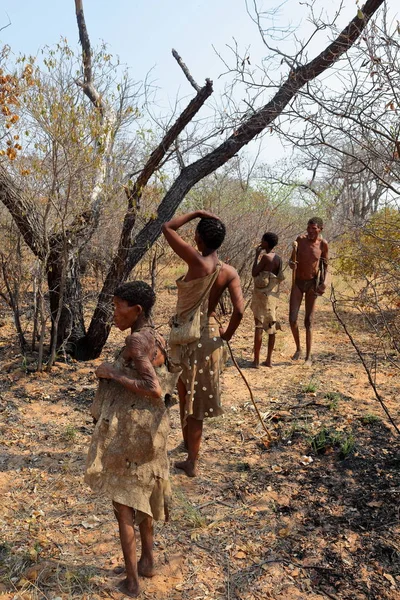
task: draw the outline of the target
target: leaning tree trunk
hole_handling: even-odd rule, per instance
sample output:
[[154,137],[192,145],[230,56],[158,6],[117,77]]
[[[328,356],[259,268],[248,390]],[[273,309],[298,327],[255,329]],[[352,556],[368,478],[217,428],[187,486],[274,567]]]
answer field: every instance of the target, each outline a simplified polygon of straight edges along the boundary
[[[370,18],[385,0],[367,0],[354,18],[320,54],[306,64],[294,66],[272,99],[264,106],[257,110],[236,129],[224,142],[192,164],[183,167],[179,175],[165,196],[158,208],[156,218],[149,220],[136,237],[133,244],[127,244],[121,254],[116,257],[117,262],[124,253],[121,281],[126,280],[131,270],[139,262],[161,233],[163,223],[171,218],[186,195],[196,183],[217,170],[234,156],[247,144],[268,127],[294,98],[301,88],[335,64],[343,54],[347,52],[360,36]],[[85,358],[94,358],[98,357],[107,339],[111,327],[110,323],[112,286],[116,282],[111,275],[105,283],[87,334],[80,342],[80,351]],[[133,188],[132,197],[140,198],[142,186],[146,185],[148,178],[154,171],[154,166],[160,164],[160,160],[165,154],[165,147],[159,146],[153,153]],[[198,90],[198,96],[192,101],[194,112],[203,104],[197,101],[201,95],[207,96],[207,86]],[[167,135],[171,144],[175,139],[172,134],[173,127],[177,130],[185,123],[181,116]],[[126,216],[135,221],[134,211]],[[144,184],[137,185],[142,178]],[[130,202],[130,208],[134,208],[134,203]],[[190,112],[190,104],[185,111]]]
[[55,340],[56,349],[63,347],[65,351],[73,355],[75,354],[77,341],[85,335],[82,298],[82,291],[80,279],[80,269],[79,254],[75,251],[69,251],[66,247],[67,241],[60,242],[60,238],[52,240],[50,253],[46,265],[52,326],[51,331],[51,348]]

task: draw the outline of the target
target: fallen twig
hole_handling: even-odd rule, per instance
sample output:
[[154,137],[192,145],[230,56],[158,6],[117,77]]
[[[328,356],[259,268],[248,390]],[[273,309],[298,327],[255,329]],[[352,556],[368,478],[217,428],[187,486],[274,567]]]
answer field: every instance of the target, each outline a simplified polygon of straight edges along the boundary
[[304,407],[314,406],[326,408],[329,408],[329,406],[325,404],[316,402],[315,400],[302,404],[300,404],[289,406],[286,407],[287,410],[292,410],[300,408],[306,408]]

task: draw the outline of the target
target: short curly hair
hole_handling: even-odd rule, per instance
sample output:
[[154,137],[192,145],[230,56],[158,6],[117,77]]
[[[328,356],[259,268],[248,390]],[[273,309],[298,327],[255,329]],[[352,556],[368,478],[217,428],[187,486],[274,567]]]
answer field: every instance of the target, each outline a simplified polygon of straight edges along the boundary
[[322,231],[323,227],[323,221],[321,218],[317,217],[313,217],[309,219],[307,225],[312,224],[317,225]]
[[131,282],[127,282],[119,285],[114,292],[114,296],[122,300],[126,301],[129,306],[140,305],[143,309],[145,316],[149,317],[156,298],[154,290],[146,282],[140,281],[135,281]]
[[217,250],[222,244],[225,238],[226,232],[226,228],[223,222],[217,218],[209,217],[205,217],[200,219],[196,229],[201,239],[204,243],[207,249],[213,250]]
[[266,232],[262,237],[263,241],[268,243],[268,245],[271,250],[277,245],[279,240],[278,235],[272,232]]

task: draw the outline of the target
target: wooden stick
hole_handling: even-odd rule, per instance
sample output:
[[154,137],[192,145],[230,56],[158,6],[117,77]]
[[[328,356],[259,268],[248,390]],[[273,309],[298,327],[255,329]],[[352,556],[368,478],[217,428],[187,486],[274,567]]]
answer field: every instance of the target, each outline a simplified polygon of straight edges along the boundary
[[248,389],[250,396],[252,402],[257,414],[259,420],[270,441],[273,440],[272,436],[268,430],[266,426],[258,408],[255,402],[253,394],[250,386],[248,382],[238,364],[233,354],[232,349],[229,342],[227,341],[227,345],[233,362],[240,375],[245,383],[245,384]]

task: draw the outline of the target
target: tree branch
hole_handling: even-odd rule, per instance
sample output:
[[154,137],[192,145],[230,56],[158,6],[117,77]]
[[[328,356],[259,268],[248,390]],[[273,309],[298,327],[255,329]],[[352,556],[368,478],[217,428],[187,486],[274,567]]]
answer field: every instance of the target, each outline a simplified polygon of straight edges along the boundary
[[358,356],[367,375],[369,383],[373,390],[376,398],[380,404],[382,408],[386,414],[390,422],[394,428],[397,434],[400,435],[400,429],[394,421],[380,394],[378,392],[375,383],[372,378],[370,370],[367,365],[361,351],[354,340],[345,323],[338,313],[337,308],[337,301],[334,289],[332,285],[331,292],[331,300],[333,311],[337,319],[343,328]]
[[[189,82],[196,91],[196,92],[200,92],[200,87],[195,81],[190,73],[190,72],[187,66],[183,61],[181,57],[175,49],[172,49],[172,54],[174,58],[175,58]],[[207,82],[210,80],[206,80]]]
[[[146,185],[179,135],[198,112],[213,91],[212,82],[207,79],[205,86],[199,90],[196,96],[191,100],[186,108],[166,133],[160,143],[150,156],[134,183],[126,187],[126,192],[128,199],[128,209],[125,215],[117,251],[106,276],[87,334],[82,342],[82,348],[77,350],[85,353],[85,349],[89,344],[92,350],[99,355],[110,330],[111,306],[110,302],[114,289],[119,282],[126,280],[132,268],[128,253],[132,250],[132,232],[135,224],[141,196]],[[145,242],[144,254],[149,246],[149,242]],[[138,242],[135,238],[134,248]]]
[[91,212],[90,219],[87,220],[88,234],[90,238],[97,225],[100,211],[100,203],[102,199],[102,194],[107,172],[107,163],[112,150],[113,142],[113,136],[116,117],[113,110],[104,101],[94,84],[92,78],[92,54],[91,47],[83,10],[83,4],[82,0],[75,0],[76,15],[79,33],[79,37],[82,48],[82,57],[84,76],[83,82],[78,80],[76,82],[82,89],[85,94],[93,104],[95,108],[99,110],[101,115],[101,133],[97,136],[96,145],[98,154],[101,158],[99,166],[96,173],[90,200]]
[[36,256],[43,258],[45,252],[43,244],[43,232],[40,225],[40,220],[34,205],[25,198],[24,198],[22,190],[18,188],[7,173],[4,167],[0,167],[0,200],[8,210],[13,218],[25,242]]
[[77,81],[77,84],[81,86],[84,92],[96,107],[102,110],[103,106],[101,98],[92,81],[92,54],[91,47],[83,10],[83,4],[82,0],[75,0],[76,15],[79,33],[79,37],[82,48],[82,57],[84,77],[83,81]]

